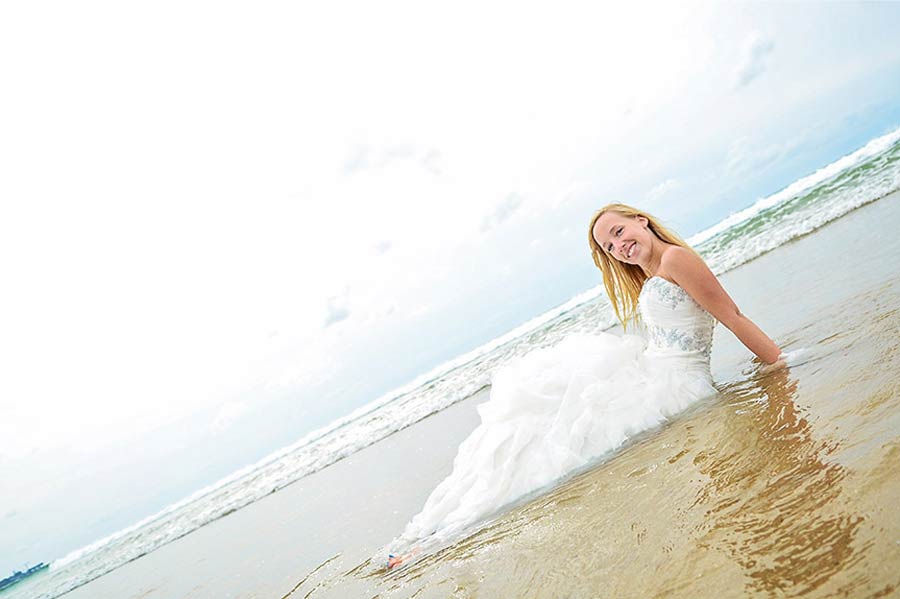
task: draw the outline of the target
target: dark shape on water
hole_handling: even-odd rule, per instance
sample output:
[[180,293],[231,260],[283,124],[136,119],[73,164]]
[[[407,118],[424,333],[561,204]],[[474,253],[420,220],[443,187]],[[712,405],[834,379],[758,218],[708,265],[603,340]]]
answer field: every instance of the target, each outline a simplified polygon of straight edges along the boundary
[[41,562],[34,566],[33,566],[25,571],[16,571],[10,576],[1,580],[0,581],[0,591],[1,591],[19,582],[25,578],[49,567],[49,564]]

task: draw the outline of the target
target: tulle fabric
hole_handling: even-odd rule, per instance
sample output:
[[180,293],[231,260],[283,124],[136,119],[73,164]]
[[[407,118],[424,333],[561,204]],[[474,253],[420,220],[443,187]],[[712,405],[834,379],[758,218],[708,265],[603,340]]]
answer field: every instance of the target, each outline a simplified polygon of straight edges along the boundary
[[[482,422],[459,447],[451,474],[435,488],[420,511],[391,546],[396,551],[430,538],[446,538],[515,500],[545,486],[615,450],[634,435],[657,426],[698,400],[715,393],[709,374],[709,347],[714,322],[682,289],[667,281],[650,279],[641,298],[642,317],[654,327],[649,346],[641,335],[573,334],[555,346],[539,349],[511,361],[493,373],[490,399],[477,407]],[[686,332],[701,340],[705,345],[683,345]]]

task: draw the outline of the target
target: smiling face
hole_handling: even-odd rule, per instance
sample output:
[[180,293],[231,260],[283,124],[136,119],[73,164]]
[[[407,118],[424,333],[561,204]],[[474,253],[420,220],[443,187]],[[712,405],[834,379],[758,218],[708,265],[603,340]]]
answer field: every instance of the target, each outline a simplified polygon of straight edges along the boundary
[[595,240],[604,251],[620,262],[637,265],[646,264],[650,257],[655,235],[647,228],[648,220],[642,216],[625,216],[612,210],[601,215],[594,224],[592,231]]

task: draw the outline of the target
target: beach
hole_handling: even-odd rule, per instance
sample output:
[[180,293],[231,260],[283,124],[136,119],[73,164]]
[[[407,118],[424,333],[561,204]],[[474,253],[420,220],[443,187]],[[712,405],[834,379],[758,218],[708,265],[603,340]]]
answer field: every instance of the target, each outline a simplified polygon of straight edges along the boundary
[[0,7],[7,67],[0,187],[4,293],[0,302],[0,599],[459,599],[900,597],[900,2],[471,4],[350,3],[59,5],[20,3]]
[[81,586],[65,595],[73,599],[201,597],[744,597],[887,597],[900,592],[900,520],[894,507],[900,502],[900,265],[900,195],[894,192],[724,274],[721,280],[738,305],[787,351],[800,350],[790,369],[760,374],[748,351],[719,325],[711,361],[718,393],[546,493],[516,505],[474,533],[389,574],[372,556],[418,511],[430,491],[450,470],[457,446],[479,422],[474,407],[488,398],[486,390],[462,401]]

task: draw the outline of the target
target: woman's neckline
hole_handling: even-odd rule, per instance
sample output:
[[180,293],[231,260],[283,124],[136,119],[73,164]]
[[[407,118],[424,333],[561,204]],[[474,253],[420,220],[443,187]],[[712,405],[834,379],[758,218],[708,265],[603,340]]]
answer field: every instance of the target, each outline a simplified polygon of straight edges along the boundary
[[654,278],[662,280],[668,283],[677,287],[682,288],[678,284],[663,277],[659,275],[653,275],[648,277],[645,281],[645,283]]

